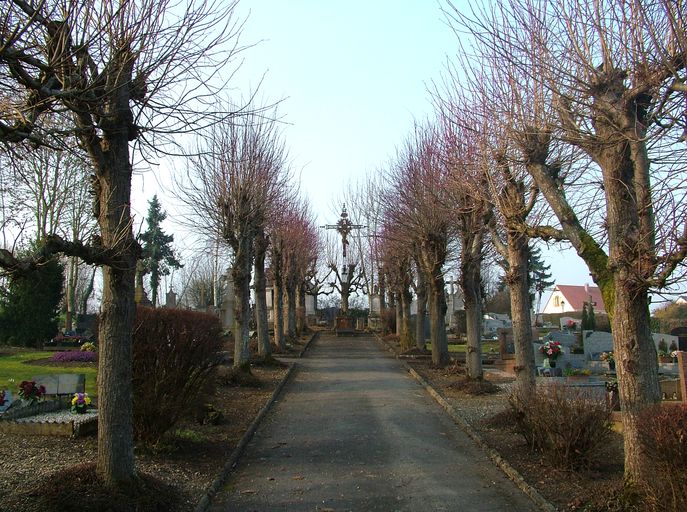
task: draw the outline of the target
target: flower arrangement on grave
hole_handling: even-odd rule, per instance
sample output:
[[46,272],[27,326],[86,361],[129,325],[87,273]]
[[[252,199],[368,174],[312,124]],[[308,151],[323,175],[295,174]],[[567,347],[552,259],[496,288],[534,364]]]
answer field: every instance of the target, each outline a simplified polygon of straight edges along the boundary
[[86,412],[91,403],[91,399],[87,393],[75,393],[71,401],[71,409],[72,413],[81,414]]
[[615,362],[614,354],[611,350],[611,352],[603,352],[599,355],[599,359],[602,361],[609,363]]
[[618,393],[618,384],[617,380],[613,380],[605,382],[605,385],[607,392]]
[[0,406],[3,406],[5,403],[5,392],[4,390],[0,390]]
[[46,390],[43,385],[37,386],[35,381],[29,381],[25,380],[20,383],[19,388],[19,397],[24,400],[29,402],[30,405],[35,403],[39,401],[44,395]]
[[547,358],[551,360],[555,360],[558,356],[562,354],[562,347],[560,342],[556,341],[546,341],[538,350]]
[[678,355],[678,351],[676,350],[675,350],[670,353],[670,357],[672,358],[674,362],[677,362]]

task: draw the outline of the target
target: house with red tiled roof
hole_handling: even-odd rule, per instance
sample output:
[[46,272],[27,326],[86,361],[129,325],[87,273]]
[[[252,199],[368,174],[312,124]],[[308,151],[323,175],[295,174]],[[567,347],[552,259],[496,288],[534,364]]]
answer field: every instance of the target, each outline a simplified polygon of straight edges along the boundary
[[581,312],[583,308],[584,303],[591,301],[594,307],[594,312],[605,314],[605,308],[600,289],[595,286],[586,285],[582,286],[568,285],[558,285],[557,283],[542,312],[545,314]]

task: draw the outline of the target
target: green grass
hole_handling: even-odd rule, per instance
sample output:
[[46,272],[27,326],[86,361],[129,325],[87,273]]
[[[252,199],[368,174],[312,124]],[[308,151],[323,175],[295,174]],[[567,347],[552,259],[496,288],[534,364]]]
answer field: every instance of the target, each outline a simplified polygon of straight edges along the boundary
[[[494,353],[498,353],[499,349],[499,341],[488,341],[486,342],[482,342],[482,353],[487,355],[490,351],[490,349],[493,349]],[[466,343],[460,344],[448,344],[449,352],[460,353],[466,353]],[[431,349],[431,346],[428,345],[428,348]]]
[[15,396],[18,391],[19,383],[24,380],[28,380],[37,375],[41,375],[65,373],[82,373],[86,375],[86,391],[92,396],[97,395],[96,377],[97,369],[93,367],[59,366],[57,365],[52,366],[32,365],[23,361],[49,358],[54,352],[38,351],[25,351],[7,354],[3,354],[0,348],[0,389],[10,389]]

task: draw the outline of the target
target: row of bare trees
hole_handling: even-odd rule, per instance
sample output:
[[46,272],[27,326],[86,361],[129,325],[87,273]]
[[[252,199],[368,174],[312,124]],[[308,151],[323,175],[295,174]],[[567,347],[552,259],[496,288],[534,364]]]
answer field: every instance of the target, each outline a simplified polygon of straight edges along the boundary
[[[515,341],[518,392],[526,395],[535,392],[527,263],[533,238],[570,244],[587,265],[594,281],[601,289],[612,326],[624,425],[626,482],[633,483],[649,478],[649,463],[639,437],[638,420],[643,409],[659,400],[657,360],[649,325],[649,292],[667,287],[684,277],[684,262],[687,251],[687,212],[684,171],[687,125],[687,31],[687,5],[681,1],[598,0],[594,1],[497,0],[463,12],[448,2],[444,12],[464,45],[442,82],[433,87],[437,121],[416,127],[387,172],[388,184],[379,196],[384,208],[385,269],[406,316],[409,268],[414,270],[416,294],[424,277],[430,314],[433,361],[438,364],[446,362],[444,274],[451,249],[456,248],[466,312],[468,340],[467,371],[471,378],[481,378],[481,266],[490,253],[497,254],[510,289]],[[409,336],[404,320],[400,335]]]
[[259,354],[266,357],[271,354],[268,326],[266,295],[266,264],[270,267],[275,299],[275,345],[284,350],[286,338],[295,336],[300,313],[304,310],[304,295],[318,258],[318,236],[312,215],[290,184],[288,156],[274,116],[270,118],[255,114],[215,125],[189,159],[191,163],[178,189],[182,192],[179,198],[186,206],[192,226],[212,239],[220,240],[231,252],[231,279],[235,293],[234,365],[246,369],[250,361],[249,343],[251,281],[254,281]]

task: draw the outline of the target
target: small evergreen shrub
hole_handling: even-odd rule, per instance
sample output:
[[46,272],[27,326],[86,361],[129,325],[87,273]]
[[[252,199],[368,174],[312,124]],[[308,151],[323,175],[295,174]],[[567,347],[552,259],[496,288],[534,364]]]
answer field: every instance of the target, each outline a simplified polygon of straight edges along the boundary
[[96,351],[96,347],[94,343],[90,342],[86,342],[81,345],[80,350],[84,352],[94,352]]
[[645,482],[648,500],[653,510],[664,511],[687,511],[687,405],[663,406],[659,404],[645,410],[640,417],[639,429],[641,442],[649,457],[653,466],[654,477],[649,481]]
[[594,399],[582,391],[556,385],[549,385],[538,388],[532,397],[523,397],[513,394],[508,398],[515,417],[517,430],[531,447],[544,453],[551,462],[565,468],[577,468],[590,466],[597,461],[600,451],[606,444],[612,434],[610,427],[610,410],[604,401]]
[[58,363],[77,362],[88,363],[97,362],[97,353],[88,351],[82,351],[70,350],[68,351],[56,352],[51,356],[50,361]]
[[215,368],[219,361],[219,352],[222,348],[221,327],[219,319],[212,315],[187,310],[138,307],[133,332],[133,417],[135,438],[150,445],[157,443],[165,432],[172,428],[183,415],[193,413],[196,406],[205,403],[211,387]]

